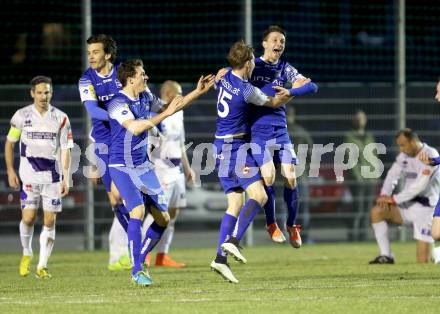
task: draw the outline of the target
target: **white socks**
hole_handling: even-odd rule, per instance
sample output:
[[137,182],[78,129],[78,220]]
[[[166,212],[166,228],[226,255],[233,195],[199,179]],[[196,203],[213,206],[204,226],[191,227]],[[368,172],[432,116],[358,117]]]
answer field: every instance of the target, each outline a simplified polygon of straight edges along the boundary
[[23,255],[27,256],[31,256],[33,255],[32,246],[32,241],[34,229],[33,225],[30,227],[26,225],[23,221],[20,221],[19,227],[21,243],[23,248]]
[[440,263],[440,246],[437,247],[434,247],[432,251],[432,256],[434,260],[435,265]]
[[42,227],[42,230],[40,234],[40,245],[39,262],[37,268],[38,269],[45,268],[47,267],[47,263],[52,251],[54,243],[55,237],[55,224],[54,226],[50,228],[45,226]]
[[175,228],[175,224],[176,218],[174,218],[169,221],[168,225],[163,234],[157,246],[157,252],[160,253],[168,254],[169,250],[173,237]]
[[380,255],[384,255],[390,257],[392,257],[392,255],[390,247],[390,241],[388,235],[388,226],[387,222],[383,221],[380,221],[382,222],[372,224],[376,240],[378,244],[380,251]]
[[113,264],[119,261],[121,257],[128,254],[128,240],[127,233],[121,225],[118,219],[115,216],[109,233],[109,264]]

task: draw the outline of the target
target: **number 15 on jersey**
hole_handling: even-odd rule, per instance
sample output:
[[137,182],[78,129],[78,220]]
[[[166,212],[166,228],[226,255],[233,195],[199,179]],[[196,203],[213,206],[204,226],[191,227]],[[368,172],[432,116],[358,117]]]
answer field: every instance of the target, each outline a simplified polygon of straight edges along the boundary
[[[220,86],[220,91],[218,96],[217,107],[217,112],[219,117],[224,118],[229,114],[229,105],[227,101],[230,100],[232,100],[232,95],[230,94],[221,87]],[[223,106],[223,110],[222,108]]]

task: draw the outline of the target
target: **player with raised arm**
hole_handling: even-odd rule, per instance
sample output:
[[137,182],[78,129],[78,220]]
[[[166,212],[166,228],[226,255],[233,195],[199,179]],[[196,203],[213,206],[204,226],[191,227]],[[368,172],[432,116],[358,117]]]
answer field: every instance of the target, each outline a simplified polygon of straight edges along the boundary
[[[380,250],[380,255],[370,262],[370,264],[394,264],[394,257],[391,250],[388,232],[388,223],[393,223],[399,225],[404,225],[412,224],[414,231],[413,237],[417,242],[417,250],[416,255],[418,263],[427,263],[430,259],[431,245],[434,241],[431,235],[432,217],[435,205],[439,201],[440,187],[440,170],[438,166],[425,165],[419,158],[420,153],[427,154],[430,158],[439,157],[437,150],[420,141],[416,133],[410,129],[403,129],[396,134],[396,142],[399,147],[400,153],[389,170],[383,184],[380,195],[376,201],[376,205],[371,210],[371,221],[376,240]],[[399,193],[394,192],[400,177],[405,179],[403,188]]]
[[[280,106],[276,108],[258,107],[251,111],[250,119],[251,123],[251,142],[262,147],[262,152],[254,157],[260,168],[268,198],[264,208],[266,216],[266,228],[273,242],[283,243],[286,239],[276,223],[275,206],[275,194],[273,186],[276,172],[274,164],[281,164],[281,173],[284,178],[284,199],[288,210],[286,224],[286,229],[289,235],[290,244],[295,248],[299,248],[302,243],[300,232],[300,226],[295,223],[298,209],[298,191],[295,170],[297,159],[287,129],[285,106]],[[255,68],[250,79],[251,83],[270,96],[274,96],[276,91],[285,96],[299,96],[317,92],[318,87],[299,73],[296,69],[287,62],[280,59],[284,51],[286,42],[286,32],[278,26],[270,26],[263,34],[263,41],[264,55],[255,59]],[[288,90],[279,88],[292,84],[292,88]]]
[[[33,257],[32,240],[37,212],[41,198],[44,216],[42,229],[39,240],[40,244],[39,261],[37,266],[36,277],[40,279],[52,278],[47,265],[53,249],[55,238],[56,215],[62,210],[62,203],[61,198],[67,195],[69,191],[69,187],[71,156],[70,149],[74,147],[70,123],[66,114],[60,110],[52,106],[51,101],[53,93],[52,81],[49,77],[37,76],[31,80],[31,93],[34,103],[18,110],[11,119],[11,126],[5,145],[5,157],[9,186],[13,188],[21,188],[20,198],[22,218],[20,222],[20,236],[23,249],[23,255],[20,262],[19,272],[22,277],[30,274],[30,263]],[[14,171],[14,146],[18,140],[20,144],[20,156],[19,177]]]
[[[143,68],[142,60],[129,60],[120,65],[118,71],[118,78],[122,85],[122,90],[115,95],[110,102],[107,109],[110,117],[111,139],[109,167],[111,177],[122,198],[130,215],[127,231],[130,256],[133,265],[132,274],[132,283],[143,286],[151,285],[152,281],[147,269],[143,270],[142,265],[147,254],[153,249],[160,239],[169,221],[169,216],[167,210],[167,201],[156,175],[153,166],[148,160],[146,145],[147,145],[147,131],[155,126],[163,120],[186,106],[201,95],[207,92],[214,82],[214,76],[201,77],[198,83],[197,88],[184,97],[178,96],[162,111],[164,103],[150,92],[146,84],[148,77]],[[146,209],[152,214],[154,221],[147,230],[142,244],[141,228]],[[161,112],[152,117],[151,112]]]
[[[239,262],[246,263],[246,259],[239,250],[239,243],[253,219],[260,210],[267,200],[259,171],[250,151],[252,147],[249,143],[249,114],[255,108],[249,104],[275,108],[287,102],[290,98],[285,96],[270,97],[266,95],[259,89],[248,82],[255,65],[255,60],[252,47],[246,45],[242,40],[231,46],[227,58],[232,68],[216,83],[218,94],[216,131],[214,145],[217,170],[220,182],[227,197],[228,207],[221,223],[216,258],[211,263],[211,268],[232,283],[239,283],[227,263],[227,254],[232,254]],[[244,191],[250,198],[243,204]]]
[[90,137],[95,146],[95,155],[98,160],[97,165],[104,165],[98,171],[105,188],[115,216],[109,234],[109,259],[108,270],[115,270],[130,269],[131,265],[127,253],[126,245],[127,241],[126,231],[129,217],[126,209],[119,199],[118,193],[111,193],[111,180],[108,168],[108,149],[111,140],[108,114],[106,110],[106,105],[110,100],[120,89],[121,85],[117,78],[117,68],[114,64],[117,52],[117,45],[113,38],[104,34],[90,36],[87,41],[88,46],[87,51],[89,67],[82,76],[79,81],[79,90],[82,101],[92,121],[92,130]]
[[[161,266],[179,268],[185,267],[184,263],[173,260],[169,254],[169,248],[173,239],[175,222],[179,213],[180,209],[186,207],[186,195],[185,178],[188,183],[194,183],[194,173],[190,166],[187,156],[185,146],[185,141],[184,118],[183,111],[180,111],[163,120],[160,124],[160,132],[151,132],[149,139],[150,160],[154,164],[156,173],[166,196],[168,200],[168,210],[170,217],[170,221],[160,241],[157,246],[157,252],[155,262],[155,266]],[[175,81],[167,80],[160,86],[160,99],[167,105],[177,96],[182,96],[182,88],[180,84]],[[152,223],[152,216],[148,215],[144,222],[143,230]],[[147,255],[146,263],[149,264],[150,255]]]

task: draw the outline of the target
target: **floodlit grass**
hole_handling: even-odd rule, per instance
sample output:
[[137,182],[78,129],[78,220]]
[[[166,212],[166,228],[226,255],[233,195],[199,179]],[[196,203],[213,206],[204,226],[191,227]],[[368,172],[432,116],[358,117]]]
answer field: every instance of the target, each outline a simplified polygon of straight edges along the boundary
[[[138,287],[131,285],[129,272],[110,272],[106,270],[107,252],[79,253],[55,251],[50,261],[51,280],[38,280],[32,275],[22,279],[18,273],[19,254],[0,254],[0,313],[204,313],[400,313],[440,313],[440,265],[429,264],[423,265],[415,264],[415,242],[393,245],[397,265],[367,265],[368,261],[377,255],[376,244],[335,244],[307,245],[296,251],[287,245],[276,245],[244,249],[244,254],[248,260],[248,265],[240,265],[231,260],[231,266],[240,283],[236,285],[228,283],[208,268],[215,252],[214,248],[208,249],[175,249],[172,256],[177,260],[186,262],[188,267],[184,269],[151,268],[154,285],[150,287]],[[34,272],[36,264],[36,255],[32,263]]]

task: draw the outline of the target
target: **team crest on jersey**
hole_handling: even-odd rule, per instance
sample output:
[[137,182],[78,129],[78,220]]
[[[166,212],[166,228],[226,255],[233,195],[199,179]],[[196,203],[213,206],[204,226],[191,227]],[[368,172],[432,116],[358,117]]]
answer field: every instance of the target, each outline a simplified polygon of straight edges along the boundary
[[222,154],[214,154],[213,156],[215,159],[224,160],[224,155]]
[[123,115],[129,114],[128,113],[128,111],[130,107],[129,106],[126,102],[123,106],[125,108],[127,108],[120,113]]
[[30,120],[25,120],[24,123],[24,127],[32,127],[32,121]]
[[31,192],[32,190],[32,185],[30,184],[26,184],[24,188],[25,191]]

